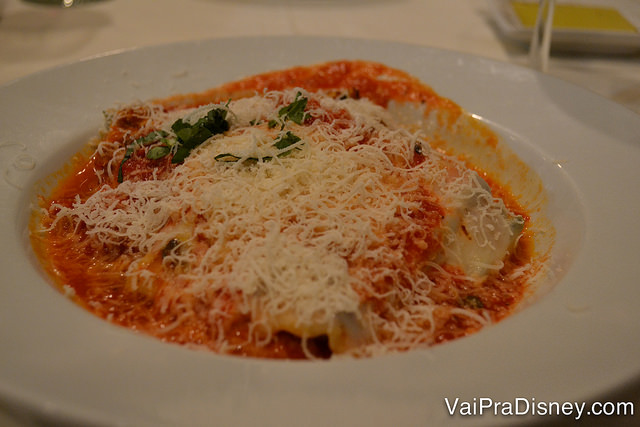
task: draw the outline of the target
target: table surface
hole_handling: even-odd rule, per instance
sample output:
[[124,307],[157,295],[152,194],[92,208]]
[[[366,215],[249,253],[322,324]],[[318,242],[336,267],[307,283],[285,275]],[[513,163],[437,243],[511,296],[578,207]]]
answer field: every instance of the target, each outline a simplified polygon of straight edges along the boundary
[[[327,36],[387,40],[421,45],[477,55],[514,64],[528,66],[528,45],[504,38],[494,20],[490,3],[483,0],[187,0],[87,0],[73,7],[48,6],[20,0],[0,0],[0,85],[49,68],[92,57],[134,48],[183,41],[242,36]],[[640,52],[614,55],[574,53],[552,53],[549,64],[548,74],[584,87],[640,113]],[[640,0],[623,0],[633,10],[640,16]],[[14,425],[13,421],[0,411],[0,425]]]
[[[391,40],[474,54],[502,61],[524,65],[528,65],[528,45],[504,38],[494,20],[489,2],[482,0],[183,0],[75,0],[78,6],[68,8],[48,6],[22,0],[0,0],[4,4],[0,24],[0,84],[58,65],[125,49],[182,41],[235,36],[310,35]],[[640,113],[640,52],[623,55],[553,54],[550,61],[548,73],[586,88],[628,107]],[[625,2],[628,8],[640,17],[640,0],[615,0]]]

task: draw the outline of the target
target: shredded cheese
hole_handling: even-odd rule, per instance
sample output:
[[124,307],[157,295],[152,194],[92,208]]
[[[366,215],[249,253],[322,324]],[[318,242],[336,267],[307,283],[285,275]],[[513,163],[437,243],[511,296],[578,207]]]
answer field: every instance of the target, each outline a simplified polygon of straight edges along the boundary
[[[429,148],[428,136],[400,125],[401,119],[389,111],[364,99],[343,98],[299,89],[272,91],[215,105],[166,112],[152,103],[128,107],[138,111],[143,125],[119,138],[125,142],[158,128],[171,133],[171,124],[178,118],[193,124],[214,106],[228,110],[229,131],[212,136],[169,172],[140,180],[134,173],[117,186],[113,184],[125,151],[123,144],[105,139],[98,146],[95,154],[111,159],[103,172],[103,185],[90,197],[48,207],[48,231],[65,221],[84,228],[93,245],[126,247],[124,275],[131,291],[155,295],[163,312],[174,310],[179,314],[167,332],[195,314],[194,305],[184,295],[190,295],[206,308],[218,351],[228,350],[222,320],[237,310],[251,321],[249,339],[259,343],[268,342],[277,331],[286,331],[305,339],[327,334],[333,351],[365,356],[435,343],[436,310],[445,310],[483,326],[490,321],[489,316],[471,308],[437,306],[431,297],[435,286],[433,272],[475,283],[489,271],[497,268],[520,231],[512,225],[520,220],[506,211],[503,201],[493,197],[485,183],[462,163]],[[308,99],[307,120],[299,124],[278,115],[279,109],[293,102],[299,94]],[[289,132],[300,139],[282,149],[273,144]],[[117,111],[108,116],[108,125],[118,120]]]

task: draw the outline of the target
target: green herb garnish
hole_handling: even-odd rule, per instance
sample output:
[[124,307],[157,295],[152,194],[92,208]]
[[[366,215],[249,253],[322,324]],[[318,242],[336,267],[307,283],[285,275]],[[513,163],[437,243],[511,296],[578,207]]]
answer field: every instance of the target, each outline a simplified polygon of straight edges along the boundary
[[171,146],[167,145],[161,145],[152,148],[147,152],[146,157],[148,159],[152,160],[156,160],[164,157],[170,153],[171,151]]
[[270,129],[275,128],[278,124],[278,122],[276,120],[272,119],[273,120],[269,120],[268,125],[268,126]]
[[[302,139],[288,130],[284,135],[280,135],[274,142],[273,146],[279,150],[285,149],[301,140]],[[236,162],[243,158],[242,157],[229,153],[223,153],[214,157],[215,160],[222,162]],[[257,162],[258,160],[269,161],[273,159],[272,155],[262,157],[248,157],[243,160]],[[284,157],[290,154],[294,150],[292,149],[278,153],[276,157]],[[299,149],[297,146],[295,149]]]
[[162,130],[156,130],[143,137],[136,139],[136,143],[143,146],[147,146],[159,141],[162,141],[169,136],[168,133]]
[[192,150],[214,135],[223,133],[229,129],[230,125],[226,118],[227,110],[223,108],[214,108],[208,112],[206,116],[201,118],[193,125],[179,118],[171,127],[176,137],[170,137],[169,133],[161,130],[154,131],[137,139],[126,147],[125,154],[120,164],[118,172],[118,183],[123,182],[123,166],[131,157],[136,149],[142,146],[148,146],[155,143],[163,143],[152,148],[146,153],[146,158],[152,160],[158,160],[173,152],[172,163],[180,163],[190,154]]
[[[126,147],[125,154],[119,166],[118,173],[118,181],[119,183],[123,182],[123,171],[122,169],[125,162],[129,160],[136,148],[143,146],[147,146],[157,142],[167,142],[168,133],[161,130],[151,132],[147,135],[137,139]],[[147,157],[150,158],[148,152]],[[152,149],[150,152],[154,150]]]
[[181,163],[191,152],[195,148],[214,135],[223,133],[228,130],[230,126],[226,119],[227,109],[216,108],[209,111],[206,116],[200,119],[192,125],[179,118],[171,127],[175,134],[178,140],[178,147],[172,158],[172,163]]
[[283,107],[279,110],[278,115],[285,120],[289,119],[295,123],[301,125],[309,116],[309,114],[304,112],[308,101],[307,97],[303,97],[301,92],[297,92],[296,96],[293,102],[287,106]]
[[[226,117],[228,110],[224,108],[214,108],[208,112],[206,116],[201,118],[196,123],[191,124],[181,119],[176,120],[170,127],[176,137],[170,137],[166,131],[155,131],[143,137],[137,139],[126,147],[126,151],[118,171],[118,182],[123,182],[123,166],[131,157],[138,147],[161,143],[148,150],[146,158],[152,160],[157,160],[173,153],[171,161],[173,164],[182,162],[190,155],[193,150],[214,135],[223,133],[230,129],[230,125]],[[307,105],[308,99],[298,92],[293,102],[278,111],[278,117],[284,121],[289,120],[297,124],[302,124],[310,115],[304,111]],[[274,143],[274,147],[281,151],[277,157],[283,157],[288,155],[293,151],[285,149],[301,140],[299,137],[288,131],[277,138]],[[224,153],[215,157],[216,161],[233,162],[240,160],[238,156],[228,153]],[[270,120],[267,125],[272,129],[278,125],[277,120]],[[272,160],[271,156],[261,158],[261,160]],[[256,161],[260,160],[254,157],[246,159]]]
[[[278,150],[282,150],[300,141],[302,139],[291,132],[289,130],[286,134],[282,135],[275,141],[274,145]],[[278,154],[279,157],[286,156],[290,154],[292,150],[288,150]]]
[[223,162],[235,162],[241,159],[241,157],[228,153],[224,153],[218,155],[214,157],[215,160]]

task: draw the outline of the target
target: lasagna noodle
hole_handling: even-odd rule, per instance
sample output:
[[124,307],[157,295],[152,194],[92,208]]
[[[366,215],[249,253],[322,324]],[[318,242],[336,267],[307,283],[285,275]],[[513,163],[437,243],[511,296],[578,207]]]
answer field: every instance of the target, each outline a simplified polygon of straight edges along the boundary
[[[366,356],[424,347],[470,333],[508,313],[523,293],[526,274],[508,282],[505,277],[528,261],[521,237],[526,217],[512,213],[501,198],[493,197],[490,186],[465,164],[430,147],[429,135],[406,126],[388,105],[389,101],[451,110],[453,117],[461,111],[406,74],[377,64],[344,61],[316,67],[298,68],[251,78],[210,91],[132,105],[109,112],[106,129],[87,165],[83,164],[42,202],[40,225],[33,238],[54,275],[87,308],[108,319],[170,341],[209,348],[217,352],[268,357],[327,357],[333,353]],[[215,126],[213,116],[224,125],[198,144],[179,162],[172,161],[182,148],[175,123],[186,124],[192,135],[203,130],[199,123]]]

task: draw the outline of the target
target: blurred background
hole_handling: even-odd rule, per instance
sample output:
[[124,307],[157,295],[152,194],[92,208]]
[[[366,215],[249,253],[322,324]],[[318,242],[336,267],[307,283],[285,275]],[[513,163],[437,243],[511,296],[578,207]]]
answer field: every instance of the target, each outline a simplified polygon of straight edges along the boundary
[[[529,66],[528,48],[531,30],[518,21],[516,1],[506,0],[204,0],[1,0],[0,35],[0,84],[54,66],[125,49],[182,41],[223,37],[285,35],[289,36],[308,35],[390,40],[468,53],[517,64]],[[587,88],[640,112],[640,35],[636,29],[640,20],[640,0],[571,0],[557,2],[556,18],[566,18],[567,11],[562,9],[562,3],[577,4],[593,9],[569,22],[573,36],[561,28],[554,29],[548,73]],[[523,18],[535,21],[535,11],[528,10]],[[620,18],[631,25],[631,29],[621,24]],[[621,16],[610,16],[612,10]]]

